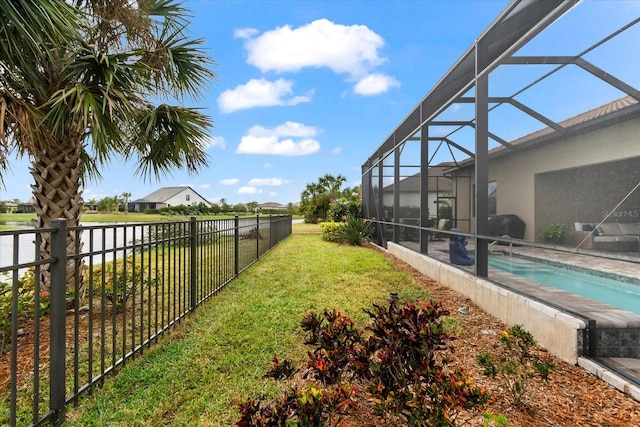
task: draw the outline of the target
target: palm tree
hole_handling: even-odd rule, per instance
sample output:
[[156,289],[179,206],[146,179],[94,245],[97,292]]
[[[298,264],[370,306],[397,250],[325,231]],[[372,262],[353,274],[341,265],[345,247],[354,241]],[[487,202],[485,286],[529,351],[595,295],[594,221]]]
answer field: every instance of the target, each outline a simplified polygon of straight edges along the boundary
[[329,196],[330,203],[334,203],[338,198],[340,194],[340,189],[346,180],[346,177],[340,174],[336,176],[330,174],[326,174],[319,179],[319,183],[323,190],[327,192]]
[[87,202],[89,206],[89,210],[94,210],[94,206],[96,206],[97,202],[97,201],[94,197]]
[[322,197],[324,189],[320,183],[314,183],[306,184],[305,190],[301,194],[301,206],[305,216],[305,221],[315,221],[317,217],[324,219],[325,205],[325,198]]
[[[183,167],[192,173],[208,163],[204,143],[212,123],[211,119],[194,108],[184,106],[185,98],[198,99],[200,93],[215,76],[210,69],[214,62],[201,48],[202,41],[189,39],[186,33],[188,12],[173,0],[148,0],[143,2],[88,0],[73,0],[73,8],[64,0],[14,0],[0,3],[0,168],[6,170],[8,153],[15,152],[32,160],[30,171],[34,179],[33,191],[38,227],[49,227],[53,218],[66,218],[68,226],[78,225],[82,201],[80,189],[87,179],[100,179],[100,166],[116,157],[138,162],[137,173],[145,179],[157,177]],[[43,239],[41,250],[43,258],[50,257],[50,240]],[[153,104],[150,100],[176,99],[181,105]],[[67,247],[70,252],[75,246],[75,234],[68,234]],[[74,274],[72,260],[68,269],[68,285]],[[42,277],[45,287],[49,285],[47,270]]]
[[124,202],[125,214],[129,213],[128,212],[128,201],[132,194],[128,192],[123,192],[121,196],[124,198]]

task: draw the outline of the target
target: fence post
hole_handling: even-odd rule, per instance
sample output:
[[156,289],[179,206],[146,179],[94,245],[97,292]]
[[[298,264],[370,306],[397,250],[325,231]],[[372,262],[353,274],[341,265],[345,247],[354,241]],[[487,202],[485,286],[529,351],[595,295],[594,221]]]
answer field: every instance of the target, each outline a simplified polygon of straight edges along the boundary
[[190,310],[194,310],[197,304],[197,258],[198,260],[197,251],[197,242],[198,242],[196,217],[192,216],[190,220],[190,254],[189,258],[190,262]]
[[260,226],[260,222],[259,215],[260,214],[256,215],[256,260],[259,259],[260,255]]
[[239,232],[239,219],[238,215],[235,215],[234,222],[234,277],[237,277],[239,273],[239,239],[240,241]]
[[66,335],[66,266],[67,262],[66,245],[66,237],[67,231],[65,219],[53,219],[51,223],[53,230],[51,234],[51,255],[52,261],[50,269],[51,276],[50,289],[50,409],[54,414],[54,422],[56,426],[61,426],[65,418],[65,401],[66,387],[65,383]]

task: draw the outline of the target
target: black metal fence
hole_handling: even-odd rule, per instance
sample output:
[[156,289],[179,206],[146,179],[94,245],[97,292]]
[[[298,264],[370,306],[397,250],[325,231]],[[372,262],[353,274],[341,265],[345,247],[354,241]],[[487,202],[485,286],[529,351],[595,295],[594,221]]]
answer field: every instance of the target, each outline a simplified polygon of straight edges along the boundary
[[[141,355],[167,331],[201,303],[215,295],[229,282],[279,242],[292,233],[292,217],[288,215],[229,219],[174,222],[67,227],[64,220],[55,220],[51,228],[0,232],[0,425],[22,425],[61,424],[64,420],[65,406],[101,383],[106,375],[115,371],[130,359]],[[48,234],[51,238],[51,256],[42,260],[40,244]],[[66,251],[68,233],[75,237],[75,247],[71,256]]]

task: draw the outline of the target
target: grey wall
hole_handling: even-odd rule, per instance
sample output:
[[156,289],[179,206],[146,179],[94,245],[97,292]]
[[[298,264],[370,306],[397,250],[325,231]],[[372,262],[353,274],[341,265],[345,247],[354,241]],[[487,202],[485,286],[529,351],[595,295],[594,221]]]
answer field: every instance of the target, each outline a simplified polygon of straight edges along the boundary
[[[551,223],[562,223],[570,227],[575,222],[600,222],[617,206],[640,181],[640,156],[627,159],[535,174],[535,203],[536,235],[539,229]],[[627,198],[614,212],[607,222],[640,222],[640,188]]]

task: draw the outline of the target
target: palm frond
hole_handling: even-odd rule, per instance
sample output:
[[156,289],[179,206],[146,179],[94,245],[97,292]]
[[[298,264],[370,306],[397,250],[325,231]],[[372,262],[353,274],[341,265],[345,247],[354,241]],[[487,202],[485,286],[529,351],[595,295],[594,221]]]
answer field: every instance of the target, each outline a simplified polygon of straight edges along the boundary
[[58,45],[68,43],[73,40],[80,40],[78,23],[82,14],[64,0],[14,0],[0,2],[0,57],[2,61],[15,66],[21,66],[23,60],[30,61],[33,57],[40,58],[55,55],[55,51],[50,48]]
[[205,43],[202,39],[189,40],[185,35],[183,27],[172,29],[165,27],[160,35],[156,46],[152,49],[148,49],[140,54],[141,62],[150,69],[150,78],[156,85],[156,90],[179,97],[185,94],[195,99],[200,99],[203,91],[216,76],[212,69],[216,65],[212,58],[206,54],[201,46]]
[[204,152],[205,140],[212,125],[210,118],[194,109],[163,104],[155,108],[150,108],[142,114],[137,124],[137,133],[133,145],[134,150],[127,152],[128,156],[136,155],[139,159],[139,165],[136,172],[146,180],[151,178],[167,175],[173,168],[184,169],[191,173],[196,172],[199,168],[208,164],[208,155]]

